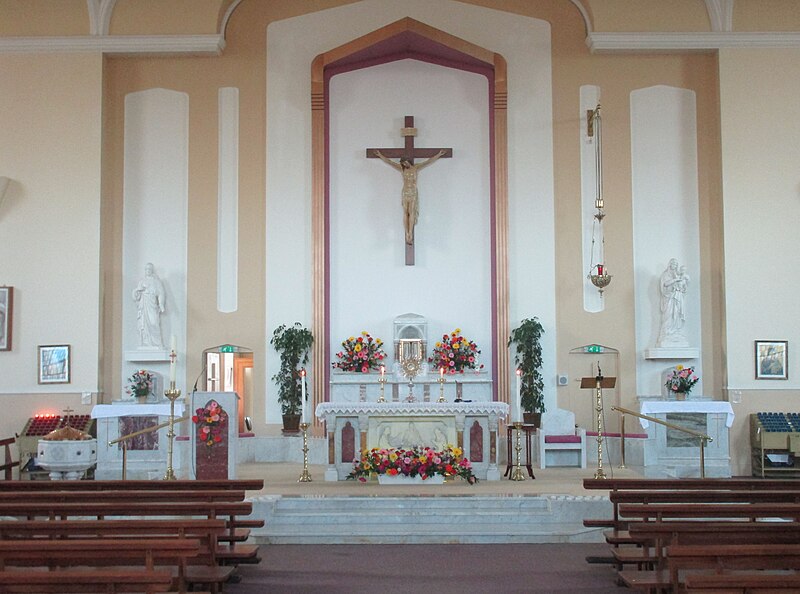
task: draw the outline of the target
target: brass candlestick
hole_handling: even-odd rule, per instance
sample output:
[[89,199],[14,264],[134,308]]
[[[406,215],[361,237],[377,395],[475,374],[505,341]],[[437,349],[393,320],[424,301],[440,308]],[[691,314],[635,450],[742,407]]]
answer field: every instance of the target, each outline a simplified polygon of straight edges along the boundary
[[309,473],[308,466],[308,430],[309,424],[304,422],[299,425],[303,435],[303,470],[297,482],[312,482],[312,479]]
[[510,480],[517,481],[527,480],[521,466],[521,442],[522,422],[517,421],[512,424],[516,432],[516,442],[515,446],[516,454],[516,463],[513,468]]
[[597,425],[597,444],[598,466],[594,478],[597,479],[605,479],[607,478],[603,470],[602,451],[603,429],[603,413],[602,390],[602,375],[597,375],[596,392],[596,403]]
[[438,381],[440,385],[440,394],[438,400],[437,398],[437,402],[442,403],[446,402],[444,395],[444,385],[446,380],[445,379],[443,374],[442,373],[437,381]]
[[167,462],[167,466],[164,480],[177,480],[173,470],[173,449],[175,433],[174,429],[175,421],[174,407],[176,399],[180,397],[181,391],[175,387],[175,382],[171,380],[169,389],[164,392],[165,396],[170,402],[170,412],[167,436],[168,440]]

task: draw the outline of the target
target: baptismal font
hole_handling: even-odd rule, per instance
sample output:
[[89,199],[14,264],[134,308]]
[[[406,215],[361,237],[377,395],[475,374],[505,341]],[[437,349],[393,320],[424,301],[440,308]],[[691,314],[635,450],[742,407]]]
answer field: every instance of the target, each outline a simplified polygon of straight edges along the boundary
[[409,392],[406,402],[415,402],[413,391],[413,379],[419,374],[421,370],[423,354],[422,351],[422,341],[419,339],[400,339],[399,358],[400,368],[404,376],[408,378]]

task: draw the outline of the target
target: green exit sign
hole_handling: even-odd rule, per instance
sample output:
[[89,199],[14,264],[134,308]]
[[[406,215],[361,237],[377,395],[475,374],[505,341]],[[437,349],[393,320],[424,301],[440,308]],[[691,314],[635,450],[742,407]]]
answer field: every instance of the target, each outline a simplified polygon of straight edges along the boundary
[[235,348],[231,345],[224,345],[220,347],[220,352],[225,353],[233,353]]
[[593,345],[589,345],[585,347],[585,352],[590,353],[602,353],[604,348],[600,345],[595,345],[597,344]]

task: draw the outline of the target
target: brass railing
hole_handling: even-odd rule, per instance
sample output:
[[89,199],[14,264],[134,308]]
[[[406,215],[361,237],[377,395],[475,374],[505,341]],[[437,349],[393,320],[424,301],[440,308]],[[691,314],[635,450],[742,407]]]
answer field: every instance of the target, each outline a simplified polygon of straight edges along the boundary
[[705,471],[704,450],[706,442],[712,442],[713,438],[700,432],[693,430],[647,415],[642,414],[619,406],[611,406],[612,410],[616,411],[622,414],[621,432],[620,436],[621,444],[621,467],[625,467],[625,444],[624,415],[628,414],[649,421],[695,436],[699,439],[700,453],[700,474],[701,478],[705,478]]
[[172,421],[166,421],[157,425],[123,435],[115,439],[108,442],[108,445],[111,446],[118,443],[122,443],[122,480],[126,480],[127,450],[127,440],[133,437],[157,431],[162,428],[169,427],[171,423],[176,423],[185,421],[192,418],[188,415],[175,419]]

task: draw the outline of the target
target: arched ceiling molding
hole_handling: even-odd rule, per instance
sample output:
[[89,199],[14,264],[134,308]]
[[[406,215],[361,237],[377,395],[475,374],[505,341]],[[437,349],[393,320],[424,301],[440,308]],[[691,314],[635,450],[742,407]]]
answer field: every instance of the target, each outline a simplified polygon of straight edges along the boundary
[[655,32],[610,32],[598,33],[588,34],[586,43],[592,53],[651,53],[655,52],[672,53],[711,52],[728,48],[800,49],[800,32],[708,32],[704,33],[692,32],[677,32],[673,33]]
[[578,9],[584,21],[587,36],[593,31],[590,18],[588,12],[580,0],[570,0]]
[[100,35],[56,37],[10,37],[0,38],[0,54],[7,53],[72,53],[101,52],[105,54],[144,55],[174,55],[178,54],[199,55],[220,55],[225,46],[224,37],[215,35],[147,36],[121,35],[117,36]]
[[733,13],[735,0],[705,0],[705,2],[711,24],[712,31],[719,32],[731,32],[733,29]]
[[90,23],[90,34],[95,36],[108,35],[111,17],[117,0],[87,0],[87,5]]
[[227,26],[230,19],[233,13],[240,4],[241,4],[242,0],[233,0],[229,5],[220,22],[219,33],[223,39],[225,38]]

